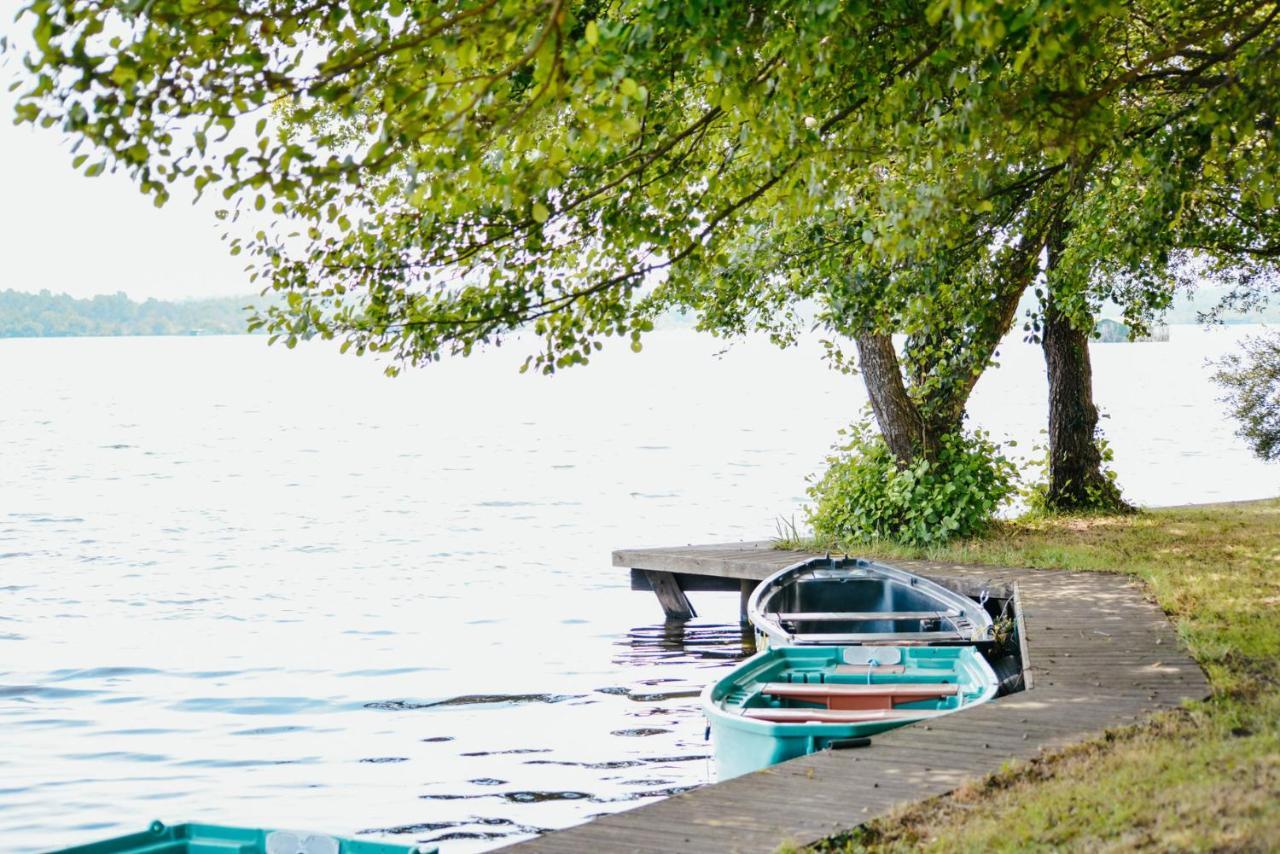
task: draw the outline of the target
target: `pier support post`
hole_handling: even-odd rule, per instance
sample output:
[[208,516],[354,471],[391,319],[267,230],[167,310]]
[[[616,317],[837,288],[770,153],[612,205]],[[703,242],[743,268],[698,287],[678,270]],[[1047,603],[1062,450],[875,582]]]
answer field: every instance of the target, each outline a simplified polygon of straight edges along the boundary
[[687,620],[696,616],[696,612],[681,587],[673,573],[645,570],[649,582],[665,612],[667,619],[672,620]]
[[748,622],[748,602],[750,597],[759,582],[744,579],[740,581],[740,622],[744,623]]

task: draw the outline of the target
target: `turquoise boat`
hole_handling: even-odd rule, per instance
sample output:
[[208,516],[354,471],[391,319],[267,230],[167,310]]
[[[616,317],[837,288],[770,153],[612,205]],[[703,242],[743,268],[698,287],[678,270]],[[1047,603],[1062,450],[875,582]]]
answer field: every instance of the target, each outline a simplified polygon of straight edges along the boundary
[[56,854],[333,854],[436,854],[438,849],[341,838],[309,832],[261,829],[191,823],[169,826],[155,820],[146,831],[57,850]]
[[973,646],[860,646],[803,646],[775,647],[747,659],[703,692],[702,703],[712,736],[719,780],[724,780],[823,749],[851,746],[874,734],[983,703],[995,696],[999,682],[984,657]]

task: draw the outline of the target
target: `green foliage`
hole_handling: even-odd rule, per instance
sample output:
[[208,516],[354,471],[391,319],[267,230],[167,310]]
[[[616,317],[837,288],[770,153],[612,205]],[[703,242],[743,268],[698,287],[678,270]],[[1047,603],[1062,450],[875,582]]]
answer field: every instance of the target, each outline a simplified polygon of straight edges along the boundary
[[313,335],[391,357],[389,372],[498,344],[527,327],[536,348],[523,365],[549,372],[588,362],[610,337],[628,338],[634,351],[665,309],[690,308],[702,328],[724,335],[763,329],[782,345],[809,333],[799,306],[812,304],[836,365],[850,365],[841,345],[906,334],[906,345],[869,384],[896,396],[887,433],[911,473],[904,435],[926,449],[961,426],[967,397],[1012,322],[1020,293],[1037,280],[1050,235],[1069,231],[1040,287],[1079,329],[1091,329],[1099,300],[1113,300],[1136,335],[1170,303],[1173,271],[1189,252],[1253,289],[1280,258],[1277,69],[1280,21],[1271,0],[1133,0],[1037,0],[909,0],[746,3],[717,0],[399,0],[204,2],[185,0],[27,0],[19,16],[33,26],[16,118],[73,136],[76,166],[90,176],[120,168],[162,204],[176,184],[222,195],[231,251],[248,258],[250,275],[282,296],[252,321],[288,346]]
[[46,290],[35,293],[6,290],[0,292],[0,338],[27,337],[150,335],[242,334],[247,332],[252,304],[261,306],[262,300],[254,297],[239,297],[191,300],[176,302],[151,299],[136,303],[122,293],[77,299],[65,294],[54,294]]
[[983,432],[945,435],[934,460],[920,456],[908,466],[901,466],[881,437],[859,423],[845,433],[849,437],[828,460],[828,470],[808,491],[815,504],[809,509],[808,521],[820,541],[846,543],[861,543],[885,540],[915,546],[935,545],[956,537],[971,537],[984,529],[999,508],[1016,493],[1017,468]]
[[1280,332],[1249,338],[1242,343],[1243,354],[1232,354],[1221,361],[1214,378],[1226,391],[1223,401],[1240,425],[1238,433],[1248,444],[1255,455],[1264,460],[1271,461],[1280,460]]
[[1047,0],[1029,6],[1000,0],[782,3],[530,0],[257,0],[248,4],[180,0],[26,0],[21,18],[32,26],[17,119],[61,129],[78,143],[74,165],[89,175],[121,169],[161,203],[178,183],[223,196],[232,250],[250,259],[251,274],[289,297],[260,319],[286,342],[311,332],[414,364],[492,344],[528,324],[542,340],[530,363],[547,371],[585,362],[608,337],[641,338],[653,310],[670,303],[691,306],[709,329],[730,333],[761,324],[785,343],[801,333],[793,308],[797,300],[816,299],[828,330],[921,332],[920,381],[959,382],[986,366],[991,331],[1007,321],[1006,302],[1027,284],[1050,217],[1072,219],[1074,255],[1055,290],[1076,292],[1082,314],[1098,281],[1135,313],[1163,305],[1164,262],[1183,247],[1266,260],[1276,247],[1275,46],[1280,26],[1268,2]]
[[1031,518],[1078,514],[1133,512],[1134,508],[1123,501],[1117,481],[1117,473],[1111,465],[1114,460],[1114,450],[1100,428],[1095,431],[1093,442],[1099,455],[1098,473],[1101,479],[1096,483],[1086,483],[1084,491],[1085,501],[1067,511],[1050,505],[1048,479],[1050,464],[1048,446],[1035,446],[1032,451],[1039,451],[1038,455],[1027,461],[1027,468],[1035,473],[1021,491],[1026,508],[1026,517]]

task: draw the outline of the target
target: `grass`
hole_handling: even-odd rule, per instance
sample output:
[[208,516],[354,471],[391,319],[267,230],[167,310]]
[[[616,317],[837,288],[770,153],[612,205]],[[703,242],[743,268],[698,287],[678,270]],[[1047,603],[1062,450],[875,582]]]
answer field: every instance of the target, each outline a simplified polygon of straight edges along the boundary
[[1012,764],[996,775],[827,840],[817,849],[833,851],[1126,850],[1271,850],[1280,843],[1280,499],[1266,501],[1151,510],[1136,515],[1029,519],[997,524],[980,538],[927,549],[806,542],[802,546],[886,558],[903,557],[982,564],[1128,573],[1143,579],[1211,680],[1212,698],[1027,763]]

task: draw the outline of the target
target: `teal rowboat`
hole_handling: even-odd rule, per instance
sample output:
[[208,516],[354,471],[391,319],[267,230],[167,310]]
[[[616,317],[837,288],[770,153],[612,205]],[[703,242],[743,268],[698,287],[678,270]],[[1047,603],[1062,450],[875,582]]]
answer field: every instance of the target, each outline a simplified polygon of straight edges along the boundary
[[713,741],[719,779],[724,780],[828,747],[836,748],[877,733],[979,704],[995,697],[998,682],[990,666],[977,650],[970,646],[795,646],[771,648],[746,660],[705,690],[701,699]]
[[190,823],[170,826],[155,820],[146,831],[58,850],[57,854],[433,854],[439,849],[339,838],[317,833],[247,828]]

